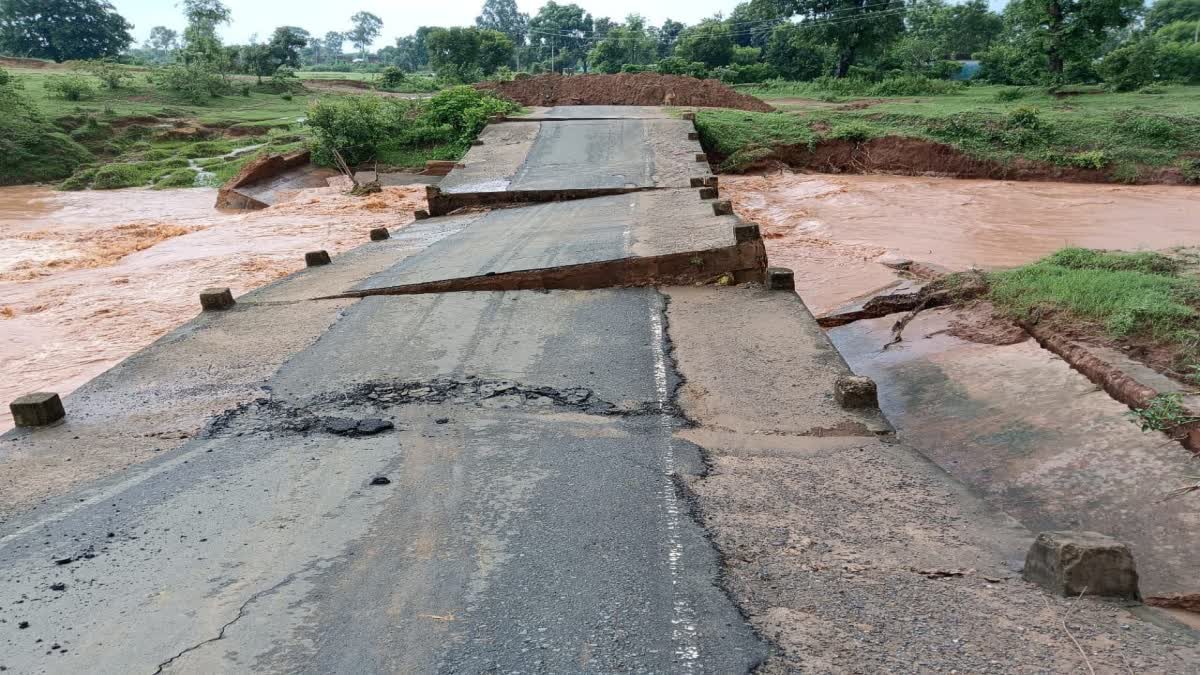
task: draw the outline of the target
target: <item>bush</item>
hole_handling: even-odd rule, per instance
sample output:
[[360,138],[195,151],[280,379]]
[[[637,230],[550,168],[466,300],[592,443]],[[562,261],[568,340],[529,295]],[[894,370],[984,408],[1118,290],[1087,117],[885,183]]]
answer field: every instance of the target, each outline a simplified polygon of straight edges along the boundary
[[498,98],[488,93],[481,92],[470,86],[458,86],[441,92],[434,96],[425,104],[423,117],[430,125],[449,125],[457,142],[467,145],[475,138],[487,123],[488,118],[493,115],[507,114],[518,110],[519,106],[509,101]]
[[779,75],[771,65],[763,63],[757,63],[746,65],[733,65],[714,69],[712,74],[718,79],[728,84],[740,84],[761,83],[775,78]]
[[380,79],[380,87],[384,89],[395,89],[403,85],[406,77],[404,71],[397,67],[393,66],[386,66],[382,72]]
[[1024,129],[1038,129],[1041,125],[1040,109],[1035,106],[1025,105],[1012,109],[1007,115],[1007,123],[1009,127]]
[[306,123],[313,131],[312,142],[313,162],[327,166],[335,165],[334,148],[338,151],[349,165],[355,165],[373,158],[379,144],[387,135],[382,99],[372,96],[358,96],[354,97],[320,99],[309,106]]
[[1169,119],[1162,116],[1126,111],[1118,116],[1116,125],[1119,132],[1146,145],[1162,147],[1173,147],[1177,142],[1177,127]]
[[226,93],[229,89],[229,83],[213,66],[197,63],[186,65],[170,65],[155,71],[152,76],[156,86],[179,95],[188,102],[195,105],[202,105],[212,98]]
[[1157,53],[1157,43],[1152,39],[1143,39],[1122,46],[1108,53],[1098,67],[1107,85],[1118,91],[1132,91],[1155,82],[1155,64]]
[[664,74],[687,76],[703,79],[708,77],[708,70],[704,63],[698,62],[691,62],[677,56],[672,56],[661,60],[657,65],[657,72]]
[[91,80],[81,75],[72,74],[50,76],[46,79],[45,86],[46,90],[57,96],[70,101],[76,101],[93,98],[96,93],[96,88]]
[[6,86],[12,83],[12,77],[6,69],[0,68],[0,87]]
[[100,80],[104,87],[113,90],[120,89],[126,82],[134,77],[129,71],[113,62],[107,61],[95,61],[87,64],[84,68],[95,77]]

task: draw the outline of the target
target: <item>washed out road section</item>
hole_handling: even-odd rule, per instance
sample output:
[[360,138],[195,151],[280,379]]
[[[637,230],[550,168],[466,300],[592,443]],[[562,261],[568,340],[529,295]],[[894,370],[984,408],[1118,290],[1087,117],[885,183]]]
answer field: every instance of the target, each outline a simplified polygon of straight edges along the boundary
[[[672,437],[681,422],[669,410],[675,381],[664,331],[665,301],[652,288],[590,292],[472,293],[365,299],[354,304],[317,343],[292,357],[268,383],[270,393],[219,418],[206,434],[158,460],[90,487],[96,499],[78,508],[68,496],[10,522],[0,549],[0,606],[9,625],[28,620],[29,629],[5,631],[5,665],[16,671],[179,672],[264,669],[309,672],[475,672],[488,669],[611,672],[615,670],[745,672],[765,657],[765,650],[717,585],[717,556],[675,492],[672,474],[695,475],[703,469],[696,446]],[[358,438],[329,432],[330,418],[390,421],[394,429]]]

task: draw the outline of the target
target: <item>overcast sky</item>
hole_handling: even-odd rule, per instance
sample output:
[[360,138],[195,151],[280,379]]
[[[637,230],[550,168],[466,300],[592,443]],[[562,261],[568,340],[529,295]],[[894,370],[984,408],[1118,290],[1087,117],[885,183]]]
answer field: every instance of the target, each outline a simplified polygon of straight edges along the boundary
[[[351,0],[347,3],[310,0],[223,0],[232,11],[234,21],[220,32],[228,43],[244,43],[254,33],[265,39],[278,25],[296,25],[320,36],[331,30],[345,31],[350,28],[349,16],[358,11],[368,11],[382,18],[385,26],[377,47],[393,43],[396,37],[413,33],[417,27],[424,25],[442,26],[472,25],[482,6],[484,0]],[[622,17],[633,12],[639,13],[656,25],[669,18],[686,23],[694,23],[719,11],[729,12],[739,0],[573,0],[594,16]],[[135,26],[134,37],[140,46],[153,26],[163,25],[178,30],[184,26],[181,9],[175,0],[111,0],[118,11]],[[544,4],[544,0],[516,0],[521,11],[533,15]],[[569,4],[570,0],[557,0],[562,4]]]

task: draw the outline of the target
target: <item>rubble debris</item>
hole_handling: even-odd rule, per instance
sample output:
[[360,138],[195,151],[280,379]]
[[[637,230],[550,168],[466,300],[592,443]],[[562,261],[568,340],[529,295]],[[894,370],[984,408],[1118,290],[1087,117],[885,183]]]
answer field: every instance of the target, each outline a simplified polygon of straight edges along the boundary
[[387,485],[391,483],[390,479],[385,476],[376,476],[370,481],[370,485],[375,486],[380,486]]

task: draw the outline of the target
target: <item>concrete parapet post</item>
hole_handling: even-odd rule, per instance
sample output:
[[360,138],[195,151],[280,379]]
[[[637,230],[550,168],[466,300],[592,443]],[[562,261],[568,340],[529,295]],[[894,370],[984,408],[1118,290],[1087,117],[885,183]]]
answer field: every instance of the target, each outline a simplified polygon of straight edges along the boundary
[[704,163],[708,162],[708,156],[704,153],[697,153],[695,156],[695,161]]
[[476,138],[471,141],[470,145],[473,146],[483,146],[485,142],[481,139]]
[[734,230],[735,242],[739,244],[758,241],[762,238],[759,226],[756,224],[743,224],[735,226]]
[[425,189],[426,199],[435,199],[441,196],[442,193],[439,187],[435,185],[427,185]]
[[766,269],[766,285],[768,289],[773,290],[795,291],[795,283],[793,270],[779,267],[771,267]]
[[690,177],[690,187],[697,188],[706,187],[704,177]]
[[225,310],[235,305],[235,301],[229,288],[214,288],[205,288],[200,294],[200,303],[203,311]]
[[324,250],[319,250],[305,253],[305,258],[306,266],[313,267],[327,265],[331,263],[331,258],[328,252]]
[[703,200],[716,199],[719,195],[717,188],[713,187],[704,187],[699,190],[700,199]]
[[733,214],[733,209],[732,202],[728,200],[715,201],[712,206],[714,214],[718,216],[731,215]]
[[370,230],[370,241],[382,241],[390,238],[390,232],[385,226],[380,228],[375,228]]
[[685,120],[694,121],[696,117],[695,112],[685,112],[680,116]]
[[840,406],[847,409],[878,408],[877,386],[873,380],[867,377],[851,375],[840,375],[835,382],[834,393],[835,399]]
[[429,219],[430,215],[429,211],[425,210],[415,210],[414,213],[414,220],[420,220]]
[[15,426],[20,427],[31,427],[44,426],[60,420],[66,415],[61,399],[57,393],[49,392],[36,392],[21,396],[10,403],[10,408]]
[[1040,533],[1027,553],[1023,575],[1025,579],[1041,586],[1052,593],[1067,596],[1089,595],[1117,597],[1133,600],[1140,599],[1136,566],[1130,549],[1127,544],[1102,534],[1084,531],[1051,531]]
[[488,123],[501,123],[505,121],[506,117],[501,114],[496,115],[488,116]]
[[687,139],[691,141],[698,141],[700,137],[698,132],[688,132]]

